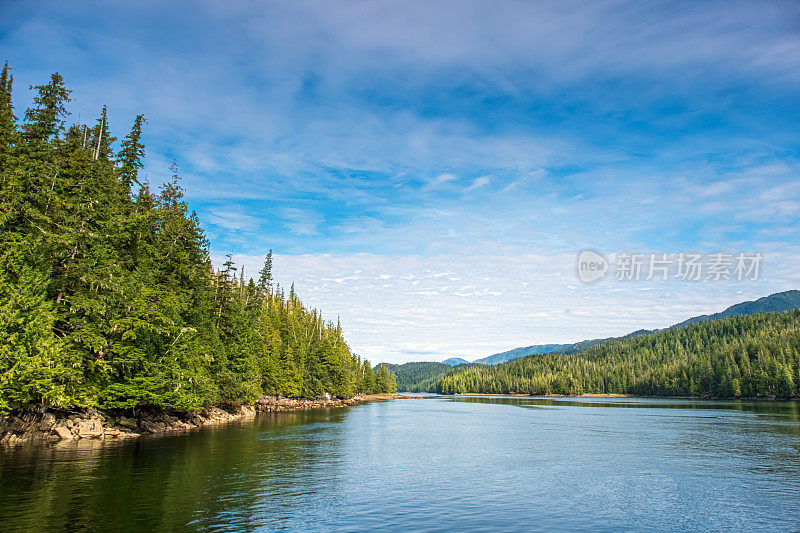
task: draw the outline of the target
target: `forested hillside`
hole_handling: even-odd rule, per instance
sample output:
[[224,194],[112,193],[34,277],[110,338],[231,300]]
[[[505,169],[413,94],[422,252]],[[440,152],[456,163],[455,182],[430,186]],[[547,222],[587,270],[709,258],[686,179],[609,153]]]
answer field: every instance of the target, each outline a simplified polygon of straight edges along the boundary
[[344,398],[359,392],[394,391],[394,380],[384,368],[376,377],[369,363],[351,354],[338,325],[325,321],[318,311],[305,309],[294,291],[272,286],[271,253],[257,281],[249,279],[229,260],[221,270],[213,270],[204,233],[183,198],[177,171],[155,192],[139,176],[145,152],[141,137],[146,120],[140,115],[120,143],[112,134],[104,105],[94,125],[65,124],[70,93],[58,73],[47,84],[35,87],[34,104],[17,119],[12,102],[12,77],[5,66],[0,85],[0,411],[35,406],[124,408],[150,406],[190,409],[221,402],[250,402],[262,394],[313,397],[327,392]]
[[[737,316],[743,316],[771,312],[779,312],[800,309],[800,290],[790,290],[769,295],[753,301],[746,301],[731,306],[720,312],[708,315],[695,316],[673,325],[669,328],[680,328],[696,323]],[[495,356],[474,361],[478,363],[497,363],[502,362],[526,355],[530,355],[542,353],[552,353],[556,355],[566,355],[580,353],[594,346],[608,342],[630,338],[656,332],[660,330],[649,330],[641,329],[620,337],[613,337],[584,340],[568,345],[544,345],[545,349],[552,347],[556,349],[534,350],[542,346],[535,346],[524,348],[518,348],[498,355],[513,355],[502,360],[488,360]]]
[[753,315],[753,314],[773,312],[782,312],[791,310],[800,309],[800,290],[790,290],[776,293],[751,301],[742,302],[731,306],[720,312],[707,315],[696,316],[674,325],[670,327],[674,328],[680,328],[691,324],[736,316]]
[[459,369],[467,368],[475,364],[469,363],[454,366],[441,362],[410,362],[398,365],[383,363],[396,378],[397,390],[408,392],[437,392],[437,384],[440,379],[454,368]]
[[396,376],[397,390],[407,392],[436,392],[437,382],[443,376],[453,368],[448,364],[437,362],[410,362],[399,365],[385,363],[391,373]]
[[529,356],[496,366],[478,366],[451,371],[438,382],[437,390],[442,393],[490,393],[553,394],[622,393],[640,395],[662,395],[732,397],[762,397],[773,396],[785,398],[798,396],[800,380],[800,310],[782,313],[768,313],[749,316],[727,318],[605,343],[573,355],[543,355]]

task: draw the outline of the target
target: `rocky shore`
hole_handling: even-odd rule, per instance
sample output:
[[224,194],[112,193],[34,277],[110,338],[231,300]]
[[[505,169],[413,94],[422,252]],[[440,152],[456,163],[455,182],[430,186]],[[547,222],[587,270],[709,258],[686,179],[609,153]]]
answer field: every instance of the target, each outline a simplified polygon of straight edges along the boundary
[[89,409],[76,411],[64,410],[29,411],[13,414],[0,420],[0,445],[14,445],[26,443],[56,443],[81,439],[120,439],[135,438],[144,435],[155,435],[189,431],[199,428],[254,418],[258,413],[290,411],[351,406],[361,402],[386,400],[409,397],[396,394],[376,394],[372,395],[358,395],[352,398],[338,398],[322,397],[315,399],[301,399],[277,397],[263,397],[251,405],[220,405],[201,410],[184,412],[160,410],[139,412]]

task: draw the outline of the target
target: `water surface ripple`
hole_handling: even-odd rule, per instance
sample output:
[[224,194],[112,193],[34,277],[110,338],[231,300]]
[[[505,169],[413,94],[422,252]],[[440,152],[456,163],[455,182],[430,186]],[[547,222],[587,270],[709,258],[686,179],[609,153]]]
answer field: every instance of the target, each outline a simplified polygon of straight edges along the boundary
[[547,399],[482,397],[428,397],[328,410],[265,415],[255,421],[173,437],[149,438],[112,445],[16,448],[0,451],[0,530],[36,530],[156,530],[465,531],[683,531],[800,530],[800,402],[711,401],[616,398]]

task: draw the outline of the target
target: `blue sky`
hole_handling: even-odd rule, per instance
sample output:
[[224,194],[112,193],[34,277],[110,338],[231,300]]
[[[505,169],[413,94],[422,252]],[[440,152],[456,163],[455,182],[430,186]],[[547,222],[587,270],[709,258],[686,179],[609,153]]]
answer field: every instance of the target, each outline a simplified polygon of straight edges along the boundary
[[[189,202],[207,230],[215,259],[230,251],[253,273],[268,248],[276,250],[277,277],[331,317],[340,315],[352,349],[374,361],[439,360],[452,356],[474,358],[524,344],[573,341],[665,325],[745,299],[799,286],[800,232],[800,6],[792,2],[420,2],[410,0],[375,2],[3,2],[0,6],[0,49],[14,69],[18,111],[31,101],[25,88],[61,71],[73,91],[73,119],[94,120],[101,104],[108,104],[112,129],[123,137],[136,113],[147,115],[148,179],[159,184],[173,158],[179,162]],[[574,272],[575,255],[586,247],[605,252],[757,251],[766,255],[760,280],[716,283],[657,282],[578,284]]]

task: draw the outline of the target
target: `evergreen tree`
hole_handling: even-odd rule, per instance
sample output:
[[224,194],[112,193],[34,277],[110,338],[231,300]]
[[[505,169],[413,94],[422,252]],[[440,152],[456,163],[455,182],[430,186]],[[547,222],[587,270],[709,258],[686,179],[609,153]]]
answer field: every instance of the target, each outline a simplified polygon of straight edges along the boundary
[[453,369],[438,379],[437,390],[444,393],[463,393],[467,392],[542,394],[618,393],[639,395],[721,397],[772,396],[795,398],[800,391],[794,378],[800,365],[796,347],[800,344],[800,310],[722,319],[604,343],[574,355],[537,355],[520,358],[500,365],[482,365]]
[[93,152],[93,159],[107,161],[111,160],[112,156],[112,150],[111,146],[116,139],[110,135],[110,131],[107,114],[107,107],[103,105],[101,111],[101,115],[97,120],[97,124],[93,129],[93,133],[91,145]]
[[271,249],[270,249],[266,256],[264,265],[259,274],[258,286],[261,291],[271,291],[272,287],[272,281],[273,253]]
[[63,134],[69,93],[58,73],[47,84],[35,88],[34,104],[26,113],[20,137],[11,105],[11,79],[7,65],[0,75],[0,373],[0,411],[34,406],[126,408],[152,407],[194,409],[220,402],[251,402],[263,394],[291,396],[329,394],[352,397],[359,385],[361,366],[344,341],[340,325],[327,324],[316,310],[305,309],[293,287],[287,296],[281,289],[272,290],[272,251],[268,255],[257,284],[228,258],[220,272],[213,272],[206,239],[197,217],[186,204],[175,163],[170,177],[155,195],[137,176],[145,153],[140,133],[145,119],[138,115],[116,158],[110,153],[113,145],[105,105],[94,128],[76,123]]
[[0,186],[5,182],[4,178],[2,177],[9,165],[8,160],[11,156],[12,149],[16,143],[15,139],[16,135],[16,118],[13,112],[12,93],[13,77],[9,71],[8,63],[6,62],[0,74]]
[[372,394],[377,392],[375,375],[371,366],[368,360],[364,360],[361,372],[362,376],[361,379],[360,392],[367,394]]
[[140,185],[138,177],[138,170],[143,167],[143,160],[145,156],[145,147],[141,141],[142,129],[143,125],[146,121],[143,115],[138,115],[135,119],[130,132],[121,143],[121,149],[117,156],[117,160],[119,167],[119,174],[122,181],[129,189],[135,184]]
[[396,380],[394,375],[389,373],[387,366],[384,364],[380,364],[376,379],[376,386],[377,392],[384,393],[395,393],[397,390]]
[[64,119],[68,114],[65,106],[70,100],[69,95],[71,91],[65,88],[63,77],[58,73],[53,73],[49,84],[31,87],[37,91],[34,101],[34,106],[26,111],[25,117],[26,123],[23,128],[25,140],[30,143],[39,143],[51,140],[64,130]]
[[68,360],[70,355],[64,348],[64,341],[52,333],[55,317],[52,302],[46,297],[47,272],[28,264],[29,257],[19,249],[16,255],[10,248],[5,248],[0,261],[0,410],[27,405],[81,405],[84,401],[80,387],[80,373],[75,370],[75,361]]

